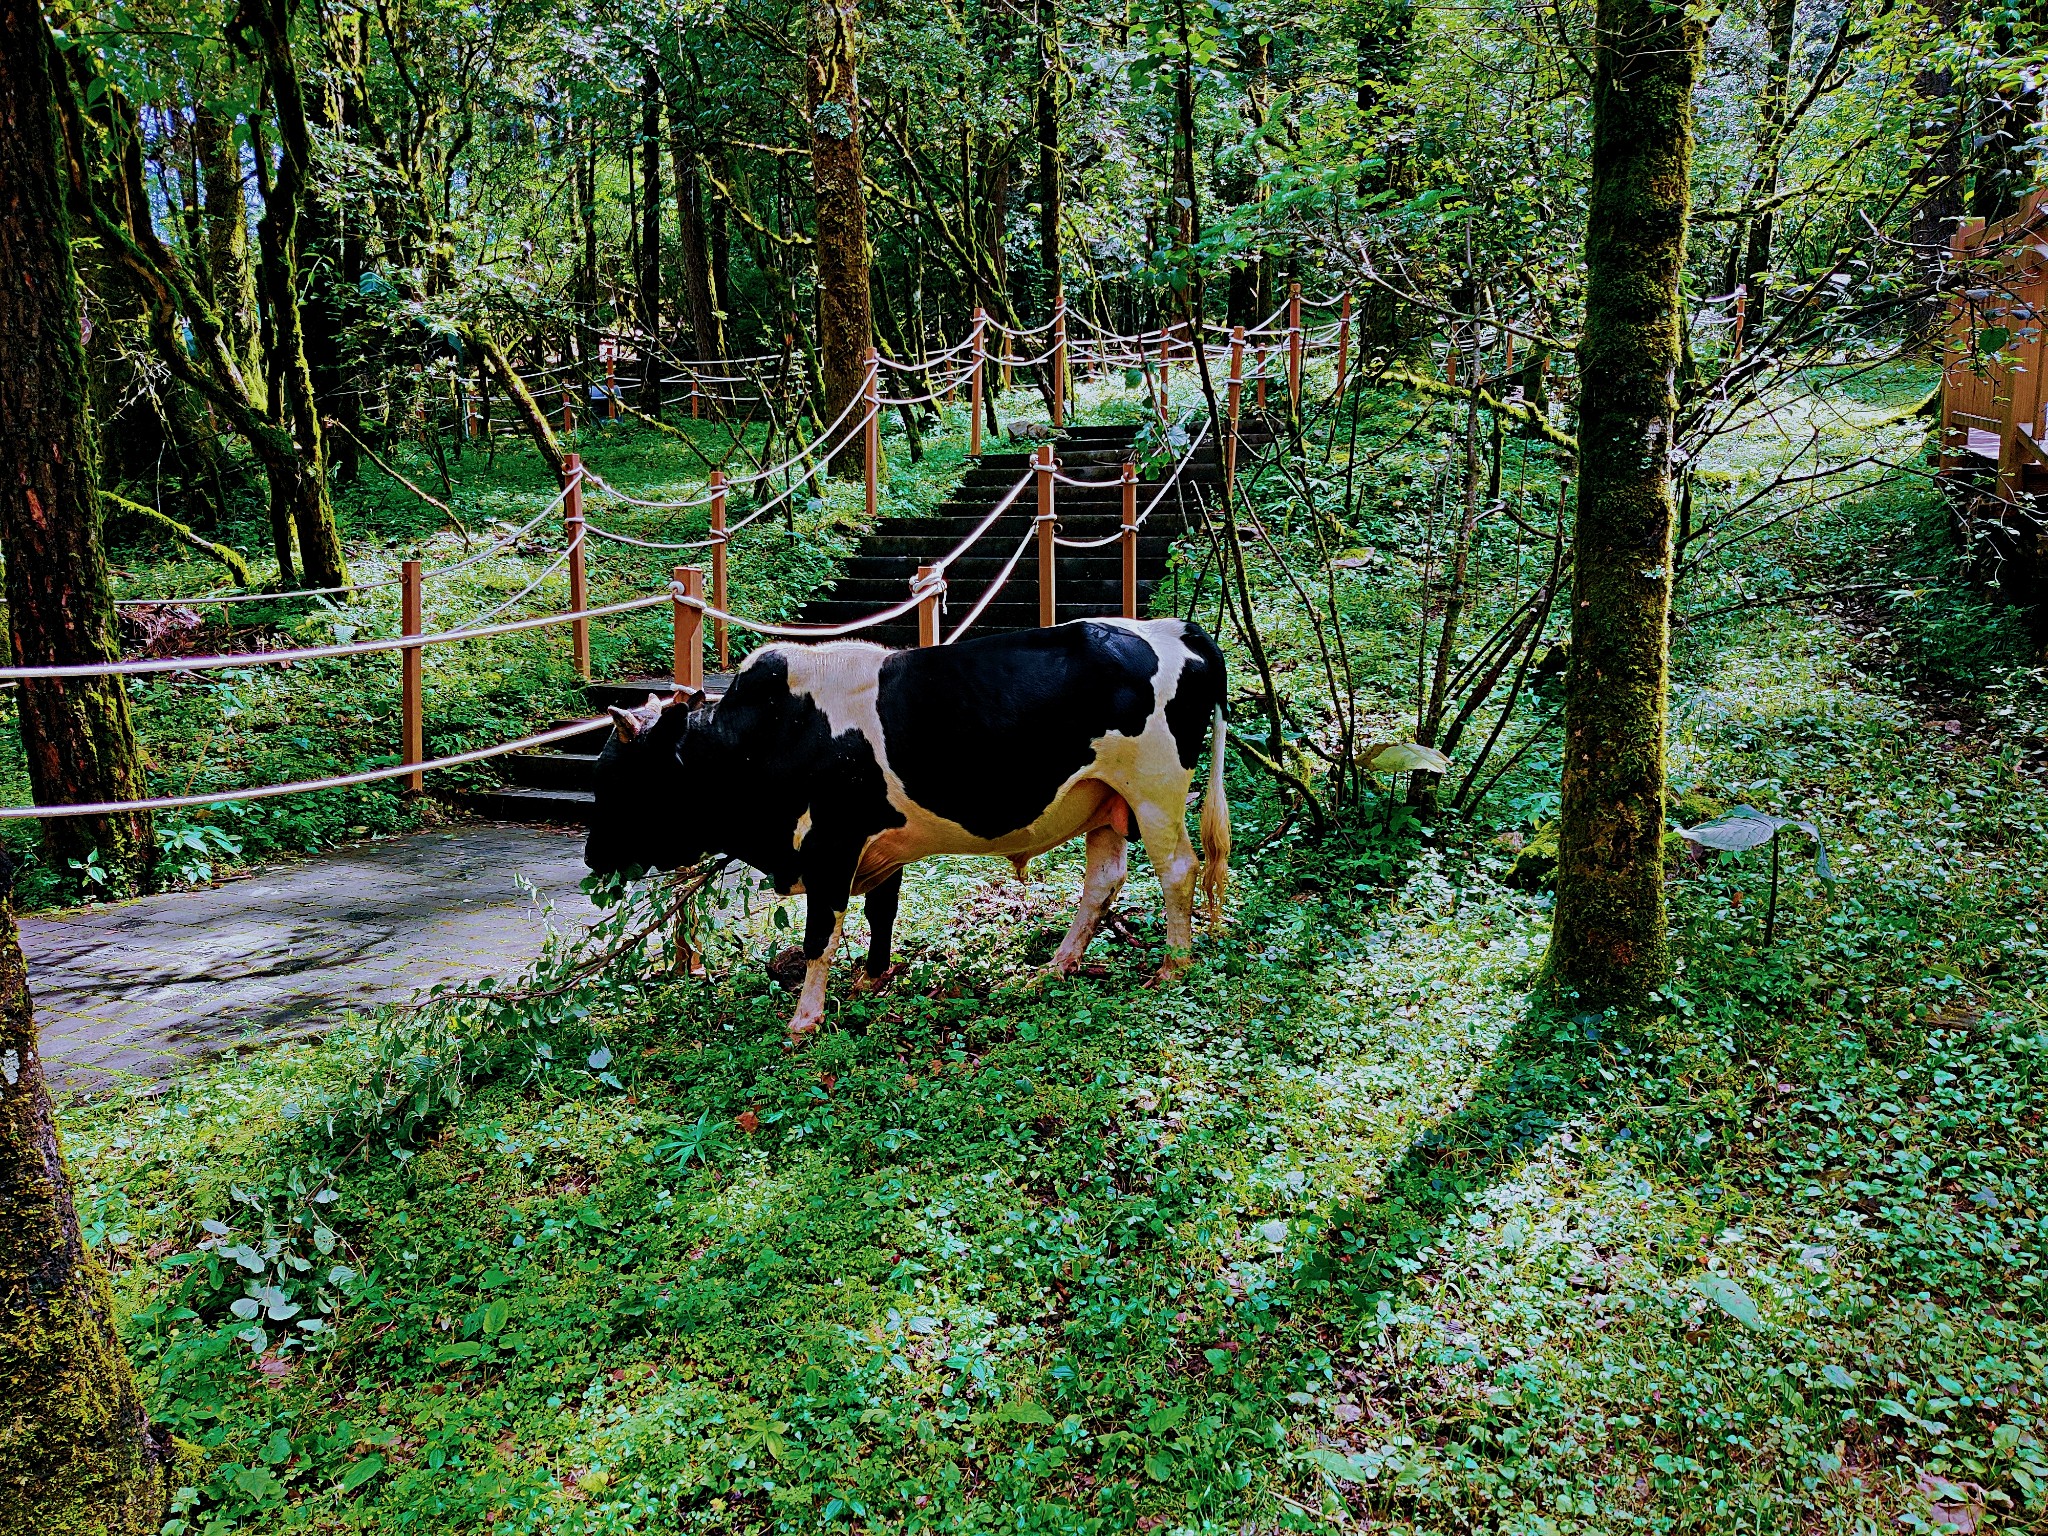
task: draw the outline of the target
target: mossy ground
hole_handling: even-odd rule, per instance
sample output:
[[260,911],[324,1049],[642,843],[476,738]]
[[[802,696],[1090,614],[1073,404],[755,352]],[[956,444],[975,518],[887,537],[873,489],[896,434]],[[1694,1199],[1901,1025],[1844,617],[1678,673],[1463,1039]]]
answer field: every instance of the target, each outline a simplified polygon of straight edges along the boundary
[[[772,902],[721,936],[706,981],[624,973],[592,992],[531,1003],[491,1075],[407,1142],[330,1143],[319,1121],[401,1024],[228,1062],[66,1117],[83,1212],[114,1268],[156,1413],[208,1449],[180,1531],[1152,1530],[1827,1531],[2048,1528],[2048,1183],[2038,1129],[2048,1106],[2048,799],[2031,764],[2048,712],[2013,625],[1956,582],[1933,508],[1910,486],[1817,506],[1746,543],[1684,596],[1691,608],[1884,575],[1887,590],[1838,603],[1747,608],[1685,626],[1675,661],[1673,781],[1696,805],[1747,801],[1819,820],[1842,878],[1791,857],[1778,945],[1758,951],[1759,863],[1680,864],[1671,891],[1680,972],[1656,1021],[1636,1028],[1531,1006],[1550,898],[1507,885],[1514,836],[1555,808],[1555,760],[1536,748],[1477,818],[1429,836],[1372,806],[1312,845],[1253,779],[1232,772],[1241,866],[1227,931],[1203,933],[1187,980],[1155,991],[1156,885],[1137,872],[1087,974],[1055,982],[1039,970],[1069,914],[1079,858],[1066,849],[1020,884],[1002,867],[941,860],[911,872],[900,934],[908,969],[879,997],[835,989],[828,1033],[797,1055],[781,1045],[789,1003],[759,963],[788,936]],[[1418,597],[1404,556],[1341,587],[1369,716],[1392,727],[1411,702]],[[1353,542],[1406,549],[1433,442],[1384,460],[1345,530]],[[1294,698],[1314,686],[1303,617],[1275,596],[1267,608]],[[1513,568],[1511,529],[1482,540],[1492,571]],[[1728,464],[1733,501],[1767,454]]]

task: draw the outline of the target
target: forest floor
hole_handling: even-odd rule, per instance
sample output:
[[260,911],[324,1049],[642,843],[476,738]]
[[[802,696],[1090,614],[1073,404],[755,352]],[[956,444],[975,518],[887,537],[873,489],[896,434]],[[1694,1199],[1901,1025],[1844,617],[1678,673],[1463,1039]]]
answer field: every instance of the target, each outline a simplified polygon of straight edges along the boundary
[[[1137,873],[1081,976],[1043,975],[1079,879],[1073,848],[1018,881],[1004,866],[934,860],[906,879],[900,976],[879,996],[835,988],[827,1032],[801,1053],[783,1049],[789,998],[763,974],[792,910],[765,897],[713,939],[703,980],[555,951],[527,982],[193,1070],[156,1096],[73,1107],[63,1122],[89,1238],[109,1262],[154,1413],[206,1451],[170,1532],[1120,1531],[2048,1530],[2048,933],[2048,689],[2016,626],[1963,583],[1934,498],[1910,481],[1795,509],[1696,580],[1674,658],[1673,769],[1685,807],[1756,804],[1818,823],[1838,879],[1791,851],[1776,945],[1760,945],[1763,863],[1679,860],[1670,889],[1681,968],[1656,1019],[1627,1028],[1535,997],[1550,897],[1509,882],[1517,849],[1555,807],[1556,758],[1539,744],[1475,817],[1426,828],[1370,805],[1315,842],[1233,767],[1239,858],[1227,929],[1200,931],[1192,973],[1157,991],[1157,887]],[[1391,719],[1413,704],[1416,607],[1412,562],[1388,553],[1345,600],[1367,702]],[[1394,452],[1399,403],[1372,420],[1376,470],[1346,535],[1385,551],[1419,548],[1413,508],[1446,439]],[[1844,443],[1868,438],[1909,377],[1834,410]],[[1314,670],[1277,598],[1273,628],[1295,687]],[[1475,558],[1520,582],[1519,549],[1496,527]],[[1731,497],[1763,471],[1731,462]]]

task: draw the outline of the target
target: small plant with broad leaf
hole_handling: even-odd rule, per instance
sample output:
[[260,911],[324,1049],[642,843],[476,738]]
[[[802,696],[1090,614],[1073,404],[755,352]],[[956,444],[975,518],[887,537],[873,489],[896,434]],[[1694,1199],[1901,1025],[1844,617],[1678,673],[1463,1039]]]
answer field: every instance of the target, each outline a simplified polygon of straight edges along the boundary
[[1811,838],[1815,847],[1815,873],[1825,882],[1835,879],[1820,830],[1814,822],[1805,819],[1779,817],[1745,805],[1737,805],[1714,819],[1680,831],[1680,835],[1697,846],[1719,852],[1740,853],[1768,844],[1771,855],[1769,892],[1762,941],[1767,949],[1774,943],[1781,873],[1779,836],[1785,829],[1796,829]]

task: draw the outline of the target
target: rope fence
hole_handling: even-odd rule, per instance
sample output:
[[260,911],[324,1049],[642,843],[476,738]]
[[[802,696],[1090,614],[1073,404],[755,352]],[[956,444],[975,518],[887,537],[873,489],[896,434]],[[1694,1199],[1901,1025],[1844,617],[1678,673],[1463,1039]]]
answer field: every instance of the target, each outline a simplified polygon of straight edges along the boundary
[[[883,358],[871,348],[862,387],[829,425],[775,466],[731,478],[714,468],[703,493],[666,501],[632,496],[567,454],[560,491],[532,517],[479,550],[431,570],[406,559],[398,577],[334,587],[117,600],[120,607],[235,604],[401,588],[401,632],[395,636],[261,651],[42,666],[0,666],[0,684],[199,673],[401,654],[401,761],[388,767],[285,783],[120,801],[0,808],[0,820],[114,815],[257,800],[404,779],[409,790],[423,789],[423,774],[568,741],[604,724],[593,719],[434,759],[424,753],[421,662],[432,647],[569,626],[578,673],[590,677],[590,623],[666,606],[671,610],[676,686],[702,688],[707,647],[729,666],[729,627],[772,639],[827,640],[871,630],[916,610],[921,645],[952,644],[970,631],[1003,592],[1034,543],[1038,551],[1040,622],[1057,622],[1056,551],[1123,546],[1123,614],[1135,618],[1137,534],[1210,442],[1209,421],[1188,443],[1143,509],[1136,507],[1137,466],[1126,462],[1115,481],[1064,474],[1047,443],[963,539],[916,574],[904,599],[856,619],[826,626],[768,622],[731,609],[726,555],[733,536],[815,482],[818,466],[860,444],[869,522],[876,517],[881,412],[950,399],[963,388],[970,394],[970,454],[980,455],[984,389],[991,366],[1009,371],[1051,363],[1053,426],[1062,428],[1071,367],[1141,366],[1156,377],[1158,410],[1164,423],[1173,362],[1194,357],[1194,342],[1184,321],[1125,336],[1076,317],[1088,335],[1071,345],[1064,300],[1036,327],[1010,327],[977,309],[966,339],[914,362]],[[1337,388],[1345,382],[1351,316],[1348,294],[1336,320],[1310,330],[1301,325],[1299,285],[1284,304],[1257,326],[1229,328],[1231,371],[1223,474],[1234,478],[1242,387],[1254,383],[1261,401],[1273,359],[1286,353],[1285,385],[1298,400],[1308,347],[1335,351]],[[564,546],[519,589],[481,615],[428,632],[423,621],[423,588],[494,559],[529,538],[559,511]],[[678,566],[661,589],[598,605],[589,601],[587,555],[592,540],[663,553],[711,551],[710,591],[701,567]],[[960,622],[942,637],[939,617],[952,569],[1035,487],[1037,504],[1027,529]],[[657,513],[708,509],[710,529],[702,538],[664,542],[597,526],[584,515],[586,494]],[[772,385],[767,372],[791,373],[793,349],[741,359],[675,360],[661,383]],[[1120,526],[1104,538],[1070,539],[1058,535],[1056,487],[1098,491],[1113,485],[1121,490]],[[569,601],[562,611],[501,619],[566,569]],[[727,526],[728,497],[782,476],[780,492]],[[906,398],[884,396],[880,388],[883,369],[925,382],[927,393]],[[566,378],[580,370],[568,362],[519,375],[527,381]],[[615,393],[619,345],[608,347],[606,389]],[[1017,356],[1015,341],[1049,337],[1041,352]],[[711,373],[745,364],[762,365],[757,372]]]

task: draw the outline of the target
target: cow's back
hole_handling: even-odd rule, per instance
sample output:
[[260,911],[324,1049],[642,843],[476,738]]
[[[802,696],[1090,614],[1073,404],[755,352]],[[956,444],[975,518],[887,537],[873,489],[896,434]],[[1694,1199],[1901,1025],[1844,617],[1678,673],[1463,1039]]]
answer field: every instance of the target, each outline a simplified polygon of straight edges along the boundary
[[[1070,779],[1090,765],[1104,736],[1140,737],[1163,707],[1184,763],[1193,764],[1213,704],[1221,699],[1221,657],[1203,632],[1178,620],[1130,621],[1083,620],[1049,628],[977,638],[953,645],[893,653],[881,667],[877,703],[889,771],[914,803],[982,837],[996,839],[1033,822]],[[1192,742],[1181,740],[1182,694],[1200,694],[1202,701]]]

